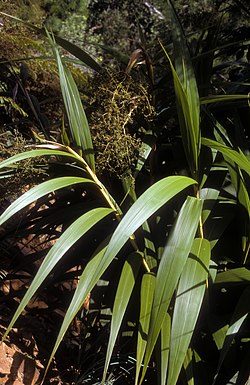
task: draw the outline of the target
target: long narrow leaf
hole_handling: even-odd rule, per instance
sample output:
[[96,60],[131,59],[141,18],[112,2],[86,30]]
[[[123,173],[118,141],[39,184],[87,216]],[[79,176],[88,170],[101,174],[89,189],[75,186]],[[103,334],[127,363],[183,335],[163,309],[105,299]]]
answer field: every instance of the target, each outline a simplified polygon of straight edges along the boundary
[[217,202],[217,200],[219,196],[220,191],[215,189],[209,188],[204,188],[200,190],[200,199],[202,199],[204,203],[203,202],[202,220],[202,224],[204,224],[208,218],[212,210]]
[[144,361],[144,366],[141,379],[141,383],[146,372],[148,364],[150,359],[158,337],[171,300],[174,292],[175,291],[186,261],[191,249],[198,225],[202,208],[202,202],[196,198],[188,197],[183,206],[179,214],[175,225],[172,231],[162,256],[156,278],[155,292],[150,324],[149,334]]
[[7,221],[10,217],[14,215],[24,208],[38,199],[52,192],[65,187],[81,183],[95,183],[88,179],[80,177],[61,177],[59,178],[55,178],[51,180],[42,183],[32,188],[17,199],[8,207],[0,217],[0,225]]
[[4,340],[7,335],[27,304],[50,273],[51,271],[65,253],[89,230],[97,223],[106,216],[112,213],[113,210],[106,208],[98,208],[89,211],[81,216],[66,229],[59,239],[50,250],[46,256],[40,267],[29,288],[22,300],[15,313],[3,337]]
[[137,343],[136,364],[136,368],[135,385],[137,385],[140,371],[145,351],[148,333],[149,328],[150,316],[152,308],[154,291],[155,283],[155,276],[151,273],[145,273],[142,278],[140,298],[140,310],[139,323]]
[[171,1],[168,0],[168,4],[171,16],[172,24],[173,43],[175,54],[175,69],[165,49],[162,47],[169,61],[173,75],[176,99],[177,101],[177,109],[184,148],[189,165],[193,176],[197,178],[198,174],[198,159],[200,151],[200,104],[198,90],[193,68],[185,37],[174,8]]
[[244,267],[239,267],[241,268],[237,268],[218,273],[216,277],[215,284],[230,284],[235,283],[244,284],[242,283],[250,284],[250,269],[248,269]]
[[69,123],[71,133],[74,144],[80,153],[80,155],[84,154],[84,156],[87,162],[93,171],[95,168],[93,146],[92,140],[88,123],[83,107],[78,89],[72,76],[69,70],[66,65],[62,61],[59,52],[55,44],[49,34],[47,34],[51,46],[58,66],[59,75],[62,94],[67,115]]
[[210,257],[210,244],[208,240],[204,239],[195,239],[189,256],[183,270],[178,287],[174,309],[172,324],[171,335],[170,349],[169,368],[167,385],[175,385],[179,375],[188,350],[189,344],[193,334],[205,292],[206,280],[208,276]]
[[224,360],[236,335],[239,331],[243,324],[243,323],[248,315],[249,317],[250,311],[250,305],[249,301],[250,291],[250,287],[247,287],[242,294],[235,308],[229,327],[227,331],[224,343],[222,348],[214,382],[215,384],[217,374],[218,374],[220,370]]
[[95,285],[117,254],[129,239],[142,224],[162,206],[168,202],[172,198],[184,189],[197,182],[192,179],[187,177],[177,176],[170,176],[159,181],[146,190],[131,207],[121,221],[112,236],[107,248],[100,251],[87,265],[83,272],[72,300],[66,314],[55,344],[48,364],[49,365],[70,323],[83,303],[86,297]]
[[171,320],[171,318],[169,314],[170,313],[167,313],[162,324],[161,329],[160,335],[161,347],[161,352],[160,350],[161,358],[161,369],[160,376],[161,380],[159,384],[164,385],[166,384],[167,372],[168,364],[169,360],[170,344]]
[[186,355],[183,365],[184,369],[186,373],[187,381],[187,385],[195,385],[194,380],[193,365],[193,350],[190,348],[189,348]]
[[106,376],[111,357],[120,327],[127,307],[131,296],[140,267],[142,263],[142,254],[136,252],[129,255],[127,260],[125,261],[121,275],[116,293],[113,309],[112,315],[111,326],[107,351],[103,375],[103,383],[105,380]]
[[192,135],[195,139],[197,147],[198,152],[199,151],[200,141],[200,132],[199,128],[200,122],[200,106],[198,89],[197,85],[193,66],[185,36],[175,10],[174,6],[172,5],[172,1],[168,0],[172,23],[172,32],[174,52],[175,62],[175,70],[186,93],[188,104],[188,106],[183,105],[182,107],[183,109],[187,108],[189,109],[188,113],[190,114],[192,122],[192,126],[187,128],[194,130],[193,131]]
[[12,166],[13,164],[24,160],[41,156],[63,156],[72,158],[76,160],[74,156],[70,152],[62,151],[61,151],[57,149],[34,149],[36,150],[32,150],[20,153],[13,156],[5,160],[0,163],[0,169],[3,168]]
[[206,146],[216,150],[220,152],[225,156],[229,158],[236,163],[239,167],[245,171],[250,175],[250,162],[246,156],[241,152],[237,152],[237,151],[225,145],[211,139],[203,138],[202,139],[202,144]]
[[200,103],[203,104],[208,104],[220,102],[224,102],[236,100],[249,100],[250,98],[250,96],[248,95],[218,95],[214,96],[204,97],[200,98]]

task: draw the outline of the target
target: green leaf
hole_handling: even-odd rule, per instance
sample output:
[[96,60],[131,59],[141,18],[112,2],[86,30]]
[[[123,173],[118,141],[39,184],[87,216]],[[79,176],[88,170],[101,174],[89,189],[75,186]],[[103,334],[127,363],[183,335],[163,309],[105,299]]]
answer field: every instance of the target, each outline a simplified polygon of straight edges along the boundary
[[15,155],[5,160],[0,163],[0,169],[5,167],[9,167],[15,163],[28,159],[41,156],[63,156],[70,157],[76,160],[75,156],[70,153],[65,151],[61,151],[57,149],[34,149],[36,150],[32,150],[18,154]]
[[144,234],[144,244],[145,248],[144,249],[144,253],[145,259],[150,270],[153,271],[157,268],[157,263],[158,265],[156,254],[155,244],[154,244],[150,227],[148,223],[148,221],[147,221],[143,223],[142,227]]
[[230,95],[226,94],[228,95],[220,95],[205,97],[200,98],[200,103],[203,104],[208,104],[220,102],[225,102],[235,100],[241,100],[250,99],[249,95]]
[[188,385],[195,385],[194,381],[193,364],[193,350],[190,348],[189,348],[185,357],[184,363],[183,364],[185,372],[186,372],[187,382]]
[[161,370],[160,377],[161,375],[161,380],[160,384],[163,385],[167,384],[166,383],[167,373],[168,364],[169,360],[170,342],[171,322],[171,318],[169,314],[167,313],[163,321],[161,328],[160,336],[161,346]]
[[178,281],[182,273],[186,261],[190,252],[197,229],[202,209],[202,201],[196,198],[188,197],[182,207],[161,258],[156,278],[156,282],[153,306],[151,316],[149,334],[145,355],[141,383],[145,374],[152,353],[158,337],[171,300],[174,292],[177,288]]
[[66,313],[51,354],[45,371],[44,376],[45,377],[50,364],[68,328],[76,315],[82,306],[87,296],[100,278],[96,279],[96,273],[98,270],[99,265],[102,260],[105,253],[107,249],[107,245],[99,248],[89,262],[83,272],[80,278],[74,294]]
[[82,157],[83,153],[87,162],[94,172],[95,166],[94,160],[93,145],[92,140],[88,123],[83,107],[81,100],[80,95],[72,75],[66,65],[62,61],[58,50],[52,39],[49,34],[47,34],[51,46],[57,63],[59,73],[61,89],[63,97],[65,107],[69,123],[71,133],[74,144]]
[[[228,330],[229,325],[228,324],[224,324],[224,325],[216,330],[212,333],[214,342],[215,342],[217,349],[220,350],[222,349],[225,339],[226,334]],[[215,322],[211,325],[215,326]]]
[[90,292],[115,257],[125,244],[138,228],[153,214],[162,206],[181,191],[191,185],[197,183],[192,179],[187,177],[177,176],[170,176],[159,181],[146,190],[130,208],[117,227],[110,240],[108,246],[99,251],[92,260],[88,263],[83,272],[72,300],[60,330],[54,347],[49,362],[50,363],[70,323],[80,308],[89,292]]
[[155,283],[155,276],[151,273],[145,273],[142,278],[140,298],[140,313],[139,322],[137,343],[136,364],[136,368],[135,385],[137,385],[140,371],[145,351],[148,333],[149,328],[150,316],[152,308],[154,291]]
[[202,220],[202,224],[204,224],[208,218],[213,208],[217,202],[217,200],[219,196],[219,190],[214,189],[210,188],[203,188],[202,190],[201,188],[199,195],[200,199],[202,199],[204,203],[203,202]]
[[246,284],[250,282],[250,270],[244,267],[240,267],[242,268],[237,268],[218,273],[215,280],[215,284],[222,284],[241,283],[246,283]]
[[168,4],[171,16],[172,24],[173,43],[175,56],[175,69],[166,51],[163,49],[169,61],[174,79],[174,84],[177,103],[177,109],[181,131],[183,144],[192,175],[197,178],[198,176],[198,159],[200,151],[200,104],[198,90],[193,67],[183,31],[171,1],[168,0]]
[[250,312],[250,304],[249,300],[250,292],[250,287],[247,287],[243,292],[236,306],[228,329],[226,335],[224,343],[222,348],[218,365],[215,377],[214,383],[215,383],[216,377],[220,370],[224,360],[230,348],[235,336],[236,336],[242,326],[243,323],[249,314]]
[[[130,208],[121,221],[118,226],[112,237],[105,257],[107,258],[113,256],[113,257],[117,254],[127,241],[142,224],[152,215],[172,198],[185,188],[196,183],[193,179],[181,176],[169,176],[157,182],[145,191],[135,202]],[[106,259],[104,258],[102,269],[106,270]]]
[[241,169],[245,171],[250,175],[250,162],[248,159],[241,151],[239,152],[225,145],[213,140],[205,138],[201,139],[202,144],[206,146],[216,150],[220,152],[225,156],[229,158],[237,164]]
[[[157,267],[156,253],[155,246],[152,240],[152,237],[151,230],[147,221],[145,221],[142,225],[144,237],[144,257],[148,266],[150,270],[152,270]],[[126,176],[122,179],[123,189],[124,187],[126,193],[124,198],[123,201],[129,196],[131,202],[134,203],[137,199],[136,193],[135,190],[134,178],[131,176]]]
[[191,251],[183,270],[178,287],[174,308],[171,333],[170,346],[169,368],[167,385],[174,385],[176,384],[188,350],[189,344],[191,340],[199,314],[200,310],[202,304],[206,286],[206,281],[208,276],[210,257],[210,244],[208,240],[199,238],[194,240]]
[[[245,206],[247,216],[243,217],[243,225],[245,225],[244,234],[246,234],[242,236],[242,246],[244,254],[243,260],[243,264],[245,263],[248,255],[249,247],[249,230],[250,208],[250,201],[246,183],[243,175],[241,171],[237,165],[236,167],[233,160],[227,156],[223,155],[229,171],[232,183],[237,194],[238,201],[244,208]],[[217,141],[220,143],[229,147],[232,147],[232,144],[225,129],[217,122],[210,113],[210,118],[211,118],[216,128],[214,133]]]
[[232,162],[230,158],[224,156],[231,178],[231,180],[237,194],[238,201],[240,205],[245,208],[246,212],[246,216],[243,216],[242,221],[242,229],[244,225],[244,235],[242,235],[242,247],[244,254],[244,258],[243,264],[245,263],[248,256],[249,246],[250,214],[250,204],[249,193],[247,188],[247,184],[243,175],[239,167],[235,166],[234,162]]
[[97,223],[101,221],[104,217],[112,213],[113,210],[106,208],[96,208],[98,209],[93,209],[79,217],[75,222],[68,227],[57,241],[52,247],[48,253],[43,261],[28,290],[24,296],[13,317],[3,337],[4,340],[18,318],[30,300],[44,281],[47,278],[51,271],[65,253],[88,231]]
[[52,192],[65,187],[70,186],[81,183],[95,183],[88,179],[80,177],[59,177],[61,178],[56,178],[42,183],[32,188],[17,199],[8,207],[0,217],[0,225],[1,225],[14,215],[24,208],[38,199]]
[[139,270],[142,263],[142,254],[136,252],[129,255],[127,260],[125,261],[117,289],[113,308],[110,333],[107,350],[105,363],[102,382],[104,382],[106,377],[107,372],[111,357],[120,327],[126,310],[132,293]]
[[151,132],[147,132],[142,139],[143,141],[140,147],[139,151],[138,160],[135,169],[134,178],[136,178],[143,167],[151,152],[156,139],[155,138],[152,134]]

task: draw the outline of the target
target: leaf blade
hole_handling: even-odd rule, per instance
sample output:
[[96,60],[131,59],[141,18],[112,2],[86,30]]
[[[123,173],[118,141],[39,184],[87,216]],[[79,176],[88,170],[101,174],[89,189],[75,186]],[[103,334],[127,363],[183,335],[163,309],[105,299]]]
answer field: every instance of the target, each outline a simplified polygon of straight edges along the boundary
[[239,167],[245,171],[250,175],[250,162],[246,156],[241,152],[237,152],[237,151],[225,145],[211,139],[206,138],[202,138],[202,141],[201,139],[203,145],[209,147],[218,151],[222,153],[223,155],[224,156],[229,158],[236,163]]
[[136,362],[136,366],[135,385],[137,385],[140,371],[146,346],[146,342],[148,334],[150,319],[150,315],[153,303],[153,298],[155,283],[155,276],[151,273],[145,273],[142,278],[140,298],[140,310],[139,323],[137,343]]
[[130,208],[117,227],[110,240],[108,246],[99,251],[95,257],[88,263],[83,272],[72,300],[60,330],[48,364],[49,365],[67,329],[67,323],[72,320],[86,297],[91,291],[106,269],[129,238],[153,213],[166,203],[178,193],[189,186],[196,183],[193,179],[186,177],[176,176],[173,176],[162,179],[153,185],[141,195],[138,199]]
[[[196,198],[188,197],[181,209],[162,256],[156,278],[156,283],[154,297],[153,309],[150,322],[149,336],[144,359],[144,366],[141,379],[141,383],[146,372],[146,369],[158,337],[166,314],[175,289],[176,289],[179,278],[183,270],[184,265],[188,257],[198,225],[202,208],[202,202]],[[182,237],[178,236],[181,232]]]
[[66,229],[59,239],[52,247],[46,256],[32,282],[28,290],[24,296],[9,324],[7,329],[2,339],[4,340],[14,324],[32,297],[48,275],[52,269],[60,259],[73,244],[97,223],[106,216],[112,213],[114,211],[112,209],[104,208],[96,208],[98,209],[93,209],[86,213],[81,216]]
[[80,155],[84,154],[87,162],[94,172],[95,168],[93,145],[91,135],[88,123],[84,109],[82,103],[79,92],[76,85],[72,75],[68,68],[62,61],[58,50],[49,33],[46,34],[48,38],[54,54],[55,59],[57,63],[59,74],[61,90],[63,95],[64,105],[66,110],[70,128],[72,138],[76,147],[80,149]]
[[104,368],[102,381],[105,381],[108,368],[114,347],[117,337],[122,321],[124,315],[130,299],[140,267],[142,263],[142,255],[137,252],[130,254],[124,264],[118,286],[116,293],[113,309],[112,316],[110,332],[107,350]]
[[176,384],[180,372],[188,350],[189,345],[195,326],[198,317],[206,287],[206,280],[208,275],[210,258],[210,244],[208,240],[196,238],[193,243],[191,251],[183,270],[178,287],[174,309],[172,324],[171,335],[170,349],[169,368],[167,385]]
[[4,223],[11,217],[24,208],[38,199],[52,192],[65,187],[81,183],[95,183],[88,179],[80,177],[58,177],[60,178],[55,178],[51,180],[46,181],[32,188],[26,192],[14,201],[4,212],[0,217],[0,226]]

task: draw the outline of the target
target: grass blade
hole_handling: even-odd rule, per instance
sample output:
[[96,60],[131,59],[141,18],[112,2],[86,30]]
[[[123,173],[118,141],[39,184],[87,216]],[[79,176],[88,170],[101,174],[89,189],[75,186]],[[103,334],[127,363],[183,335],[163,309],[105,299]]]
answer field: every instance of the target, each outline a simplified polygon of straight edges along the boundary
[[250,100],[250,96],[248,95],[240,95],[235,94],[237,95],[217,95],[213,96],[205,97],[200,98],[200,104],[208,104],[220,102],[224,102],[236,100]]
[[191,348],[188,349],[188,350],[183,364],[187,379],[188,380],[187,385],[195,385],[194,379],[193,366],[193,352]]
[[149,334],[144,361],[144,366],[142,374],[141,383],[146,372],[149,361],[158,337],[173,294],[177,287],[178,281],[182,273],[186,261],[190,252],[197,229],[202,209],[202,201],[196,198],[188,197],[181,209],[162,256],[156,278],[155,294],[151,316]]
[[146,346],[149,327],[151,310],[152,310],[153,299],[155,283],[155,276],[151,273],[145,273],[142,278],[140,300],[140,313],[138,333],[137,344],[136,362],[136,366],[135,385],[137,385],[140,371],[145,351]]
[[178,287],[174,309],[172,324],[170,346],[169,368],[167,385],[174,385],[176,384],[184,361],[186,356],[200,310],[204,295],[206,286],[206,280],[208,275],[210,258],[210,245],[208,240],[204,239],[195,239],[189,256],[183,270]]
[[167,313],[161,327],[160,337],[161,343],[161,353],[160,351],[161,357],[161,368],[160,379],[161,377],[160,384],[162,385],[166,385],[167,371],[169,359],[170,343],[171,323],[171,318],[169,314]]
[[75,222],[69,226],[61,236],[58,241],[54,244],[46,256],[39,269],[30,286],[28,290],[24,296],[9,325],[3,337],[4,340],[5,338],[20,315],[30,300],[44,281],[54,267],[61,258],[76,242],[80,238],[97,223],[106,216],[112,213],[113,210],[106,208],[96,208],[98,209],[93,209],[79,217]]
[[111,357],[120,327],[128,304],[131,296],[140,267],[142,263],[142,254],[136,252],[129,255],[127,261],[125,261],[121,275],[116,293],[113,309],[112,316],[110,333],[105,363],[102,382],[105,382],[107,372]]
[[250,312],[250,302],[249,304],[250,289],[248,286],[243,292],[235,308],[229,327],[227,331],[223,346],[221,352],[219,361],[218,366],[215,377],[214,382],[215,384],[217,374],[218,374],[220,370],[224,360],[226,356],[229,351],[234,338],[237,334],[242,326],[243,323]]
[[80,95],[72,75],[67,67],[62,61],[58,50],[55,44],[49,34],[47,34],[48,38],[54,54],[57,64],[59,73],[61,89],[63,97],[65,107],[69,123],[71,134],[74,144],[82,157],[83,153],[87,162],[93,171],[95,168],[93,146],[92,140],[88,123],[83,107],[81,100]]
[[41,156],[63,156],[70,157],[74,159],[75,159],[74,155],[69,152],[57,150],[58,149],[35,149],[12,156],[5,160],[0,163],[0,169],[7,167],[9,167],[15,163],[28,159],[29,159]]
[[206,146],[216,150],[222,153],[223,155],[224,156],[229,158],[233,161],[242,169],[247,172],[248,175],[250,175],[250,162],[246,156],[241,152],[237,152],[237,151],[225,145],[213,140],[205,138],[202,138],[202,144]]
[[99,251],[92,260],[88,263],[83,272],[72,300],[69,306],[54,347],[48,365],[49,365],[70,323],[80,308],[89,292],[90,292],[120,250],[139,227],[154,213],[163,205],[181,191],[191,185],[197,183],[192,179],[187,177],[177,176],[169,176],[157,182],[144,192],[130,208],[117,227],[110,240],[108,246]]
[[38,199],[52,192],[62,188],[76,184],[83,183],[95,183],[88,179],[80,177],[59,177],[61,178],[56,178],[42,183],[32,188],[17,199],[8,207],[0,217],[0,225],[1,225],[14,215],[24,208]]
[[165,49],[162,47],[169,61],[174,79],[174,83],[177,105],[177,109],[184,148],[186,153],[187,160],[189,164],[192,175],[196,178],[198,177],[198,161],[200,150],[200,103],[198,90],[193,67],[183,31],[171,1],[168,0],[168,4],[171,16],[172,24],[172,29],[173,43],[175,55],[175,69]]

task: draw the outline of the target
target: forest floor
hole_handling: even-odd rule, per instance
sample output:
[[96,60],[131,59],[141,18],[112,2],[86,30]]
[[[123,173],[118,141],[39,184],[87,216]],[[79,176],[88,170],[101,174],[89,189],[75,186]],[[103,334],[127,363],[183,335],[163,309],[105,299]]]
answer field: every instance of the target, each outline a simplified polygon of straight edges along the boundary
[[[30,303],[5,340],[0,346],[0,384],[11,385],[36,385],[40,384],[42,379],[56,333],[64,315],[63,311],[60,308],[51,310],[52,305],[48,302],[37,298]],[[74,336],[70,331],[66,338],[62,348],[57,357],[53,362],[46,378],[44,384],[56,385],[61,384],[68,385],[72,385],[74,374],[72,358],[72,347],[77,348],[78,346],[79,334],[74,327]],[[2,284],[0,292],[0,335],[3,336],[7,326],[10,321],[19,302],[20,293],[23,293],[26,279],[22,278],[9,281],[5,280]],[[75,351],[73,355],[75,358]]]

